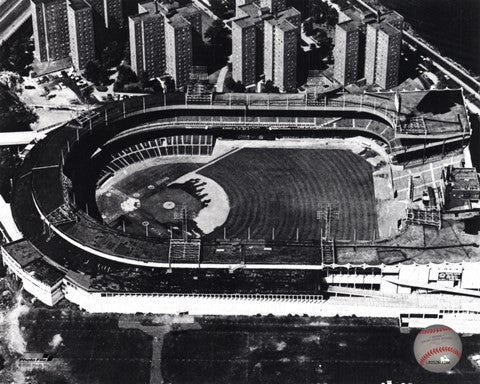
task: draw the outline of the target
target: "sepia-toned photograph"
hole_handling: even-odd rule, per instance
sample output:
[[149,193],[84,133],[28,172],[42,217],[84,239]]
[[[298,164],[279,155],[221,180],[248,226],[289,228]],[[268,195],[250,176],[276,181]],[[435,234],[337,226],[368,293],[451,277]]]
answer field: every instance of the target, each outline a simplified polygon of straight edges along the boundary
[[480,0],[0,0],[0,384],[480,384]]

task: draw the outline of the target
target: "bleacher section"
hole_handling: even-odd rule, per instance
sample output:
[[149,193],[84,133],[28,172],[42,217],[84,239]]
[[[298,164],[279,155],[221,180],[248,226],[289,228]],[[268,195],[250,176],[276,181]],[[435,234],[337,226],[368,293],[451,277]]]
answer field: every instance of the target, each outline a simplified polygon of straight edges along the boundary
[[139,143],[124,149],[121,152],[111,155],[111,160],[100,173],[99,184],[102,183],[116,172],[123,168],[135,163],[152,158],[171,156],[207,156],[211,155],[214,147],[214,138],[210,135],[179,135],[174,136],[158,138]]
[[200,239],[182,240],[184,239],[171,239],[169,245],[169,263],[182,262],[186,263],[190,263],[194,262],[199,263],[200,261],[201,244]]

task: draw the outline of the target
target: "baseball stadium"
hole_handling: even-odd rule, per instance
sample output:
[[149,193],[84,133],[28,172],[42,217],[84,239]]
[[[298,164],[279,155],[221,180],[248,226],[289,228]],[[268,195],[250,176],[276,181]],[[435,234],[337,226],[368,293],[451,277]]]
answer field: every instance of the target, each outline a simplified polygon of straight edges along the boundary
[[[328,306],[332,299],[361,298],[366,302],[380,296],[385,301],[418,292],[444,295],[464,297],[464,308],[452,300],[457,311],[475,304],[480,286],[474,275],[480,271],[474,236],[459,235],[460,226],[479,211],[480,186],[477,174],[471,164],[468,148],[472,130],[461,89],[430,91],[386,92],[324,96],[297,94],[224,94],[192,95],[181,93],[146,96],[105,104],[58,128],[23,152],[23,161],[14,178],[11,204],[13,217],[24,238],[1,247],[3,263],[22,281],[25,289],[50,306],[65,298],[92,312],[138,312],[210,314],[338,314],[371,312],[371,304],[338,310]],[[388,303],[390,316],[426,310],[418,305],[405,304],[401,310]],[[431,308],[438,315],[450,309],[447,299],[441,308]]]

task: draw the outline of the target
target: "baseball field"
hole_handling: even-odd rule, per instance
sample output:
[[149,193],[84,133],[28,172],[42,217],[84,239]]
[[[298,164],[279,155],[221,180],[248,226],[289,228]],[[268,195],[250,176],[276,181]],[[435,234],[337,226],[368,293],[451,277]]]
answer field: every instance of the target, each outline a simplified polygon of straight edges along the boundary
[[[284,148],[280,147],[264,148],[248,147],[233,151],[229,154],[203,163],[187,163],[180,159],[178,164],[159,164],[153,167],[139,168],[127,175],[118,175],[109,192],[96,197],[100,210],[106,214],[104,218],[118,228],[122,225],[126,226],[126,230],[137,234],[146,233],[142,224],[148,222],[150,235],[169,236],[168,229],[172,228],[178,232],[180,224],[177,210],[185,206],[189,213],[190,227],[197,235],[202,234],[211,239],[222,238],[259,239],[285,241],[299,241],[317,240],[328,232],[338,240],[371,239],[377,230],[377,223],[372,165],[363,158],[348,150],[311,147]],[[202,220],[202,210],[209,211],[207,219],[223,214],[224,219],[216,221],[209,231],[202,231],[202,225],[194,226]],[[125,202],[131,199],[132,209],[126,213]],[[176,208],[169,211],[163,206],[166,201]],[[208,184],[213,184],[217,187],[208,191]],[[181,178],[182,182],[173,182]]]

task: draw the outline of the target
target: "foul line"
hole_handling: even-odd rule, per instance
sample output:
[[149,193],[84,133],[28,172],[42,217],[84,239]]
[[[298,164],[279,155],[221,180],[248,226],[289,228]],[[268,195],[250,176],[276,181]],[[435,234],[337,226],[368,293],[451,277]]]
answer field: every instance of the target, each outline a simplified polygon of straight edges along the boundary
[[226,153],[207,163],[193,171],[193,173],[199,172],[200,171],[229,156],[237,152],[242,149],[244,148],[242,147],[238,147]]

